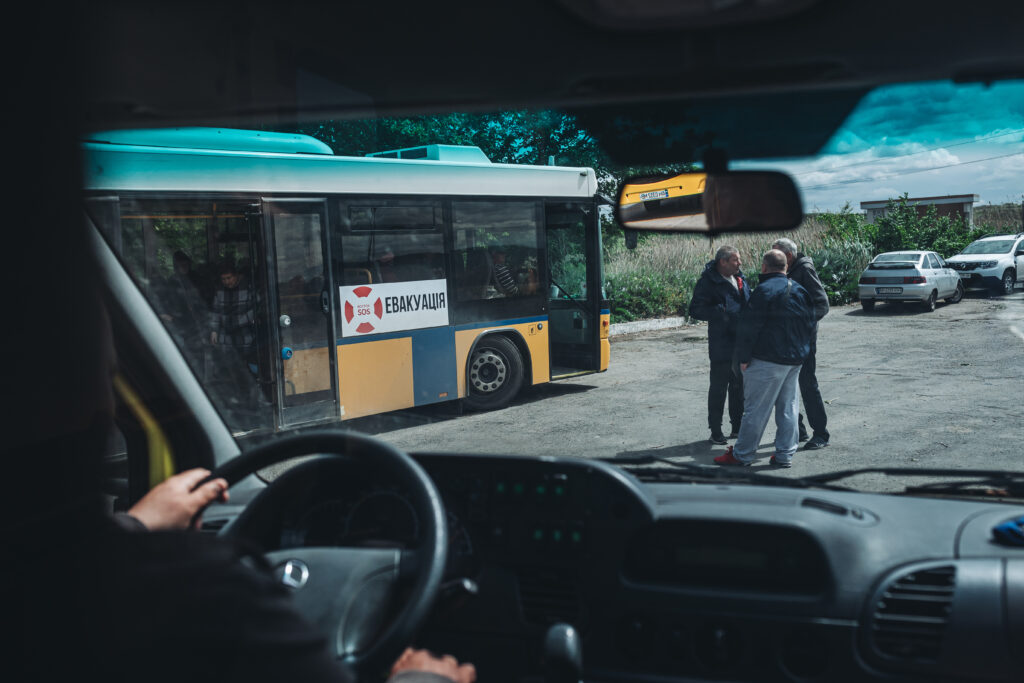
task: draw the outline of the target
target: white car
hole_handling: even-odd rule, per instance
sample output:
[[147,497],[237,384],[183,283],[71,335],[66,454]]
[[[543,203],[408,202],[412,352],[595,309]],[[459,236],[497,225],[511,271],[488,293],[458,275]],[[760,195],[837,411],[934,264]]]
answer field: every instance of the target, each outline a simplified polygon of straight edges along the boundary
[[957,271],[964,286],[969,289],[982,288],[988,289],[997,294],[1011,294],[1015,284],[1024,274],[1024,233],[988,236],[971,243],[958,254],[949,259],[948,264]]
[[937,253],[929,251],[896,251],[877,255],[863,272],[859,280],[858,293],[864,311],[873,311],[876,302],[919,302],[929,311],[934,311],[937,300],[941,298],[950,303],[957,303],[962,299],[965,289],[960,277]]

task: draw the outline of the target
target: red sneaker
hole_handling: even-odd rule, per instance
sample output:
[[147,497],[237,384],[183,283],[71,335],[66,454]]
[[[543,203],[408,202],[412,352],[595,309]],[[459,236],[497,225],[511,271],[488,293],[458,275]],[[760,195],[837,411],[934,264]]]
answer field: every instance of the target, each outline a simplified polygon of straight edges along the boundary
[[733,446],[729,446],[722,455],[714,458],[715,463],[722,466],[749,466],[751,463],[738,460],[733,454]]

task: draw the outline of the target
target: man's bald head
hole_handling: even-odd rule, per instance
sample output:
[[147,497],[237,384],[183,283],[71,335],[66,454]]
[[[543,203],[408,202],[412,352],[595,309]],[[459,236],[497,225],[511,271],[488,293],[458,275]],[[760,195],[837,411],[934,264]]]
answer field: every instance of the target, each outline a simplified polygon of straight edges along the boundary
[[786,272],[787,266],[787,261],[786,256],[781,250],[775,249],[771,249],[764,254],[762,260],[762,273],[767,273]]

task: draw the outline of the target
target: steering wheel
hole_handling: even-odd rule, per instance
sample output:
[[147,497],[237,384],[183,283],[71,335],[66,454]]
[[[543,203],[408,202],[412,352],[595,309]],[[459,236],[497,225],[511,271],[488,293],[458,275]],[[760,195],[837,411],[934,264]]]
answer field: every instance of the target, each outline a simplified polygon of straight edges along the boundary
[[[282,436],[242,454],[214,471],[209,478],[223,477],[230,486],[260,469],[291,458],[315,454],[344,458],[383,470],[405,489],[420,523],[419,541],[413,550],[344,547],[302,547],[268,552],[264,556],[282,582],[293,589],[296,606],[327,638],[337,657],[359,673],[370,673],[390,664],[408,645],[430,611],[444,574],[447,552],[447,522],[441,496],[426,471],[409,456],[385,442],[337,429]],[[320,470],[298,465],[261,491],[235,520],[221,530],[223,536],[238,538],[258,536],[276,497],[276,485],[290,478],[306,476]],[[409,586],[409,597],[389,625],[381,631],[386,608],[395,594],[400,575]]]

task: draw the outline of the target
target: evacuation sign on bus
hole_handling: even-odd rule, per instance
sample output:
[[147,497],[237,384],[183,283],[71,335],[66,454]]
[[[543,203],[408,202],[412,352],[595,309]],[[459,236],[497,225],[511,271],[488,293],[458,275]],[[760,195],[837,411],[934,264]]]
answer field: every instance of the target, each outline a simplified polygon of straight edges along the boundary
[[447,325],[449,323],[446,279],[394,283],[384,283],[339,287],[341,307],[342,337],[350,337]]

